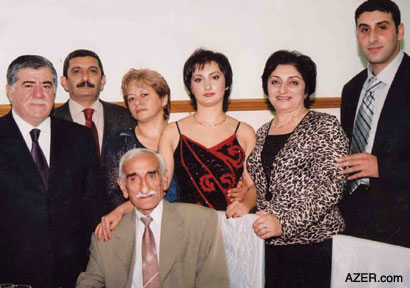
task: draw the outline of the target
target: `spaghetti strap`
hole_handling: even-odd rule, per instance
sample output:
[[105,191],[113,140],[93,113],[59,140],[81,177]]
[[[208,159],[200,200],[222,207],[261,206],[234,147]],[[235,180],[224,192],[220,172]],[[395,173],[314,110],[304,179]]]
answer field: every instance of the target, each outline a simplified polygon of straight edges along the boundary
[[178,121],[174,122],[176,123],[176,126],[178,130],[180,136],[181,136],[181,132],[178,124]]
[[237,132],[241,123],[242,122],[238,121],[238,124],[235,130],[234,134],[237,134]]

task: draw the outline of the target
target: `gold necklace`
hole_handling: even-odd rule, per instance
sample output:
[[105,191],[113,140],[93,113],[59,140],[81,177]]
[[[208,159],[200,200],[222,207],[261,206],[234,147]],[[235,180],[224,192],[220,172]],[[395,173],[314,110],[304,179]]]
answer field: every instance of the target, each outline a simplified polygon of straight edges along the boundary
[[276,122],[277,118],[276,117],[274,118],[272,123],[272,127],[275,128],[279,129],[284,127],[291,123],[301,114],[306,110],[304,109],[303,109],[296,114],[291,117],[290,120],[289,120],[283,124],[282,125],[278,125],[277,120]]
[[227,117],[225,113],[224,118],[224,120],[223,118],[220,122],[216,123],[208,124],[210,123],[205,123],[201,121],[196,118],[196,113],[194,113],[193,116],[194,119],[199,125],[209,127],[213,127],[218,126],[222,124],[226,121]]

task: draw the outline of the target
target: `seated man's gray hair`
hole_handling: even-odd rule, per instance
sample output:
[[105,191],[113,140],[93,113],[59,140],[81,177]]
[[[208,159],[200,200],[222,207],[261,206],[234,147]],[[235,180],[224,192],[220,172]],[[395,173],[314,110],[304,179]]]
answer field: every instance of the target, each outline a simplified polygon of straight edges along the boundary
[[124,164],[130,159],[138,155],[147,154],[153,155],[157,158],[159,166],[159,172],[162,178],[165,174],[166,167],[165,162],[162,156],[156,152],[149,149],[141,148],[135,148],[130,150],[122,156],[120,161],[119,168],[119,176],[124,182],[126,178],[126,176],[123,169]]

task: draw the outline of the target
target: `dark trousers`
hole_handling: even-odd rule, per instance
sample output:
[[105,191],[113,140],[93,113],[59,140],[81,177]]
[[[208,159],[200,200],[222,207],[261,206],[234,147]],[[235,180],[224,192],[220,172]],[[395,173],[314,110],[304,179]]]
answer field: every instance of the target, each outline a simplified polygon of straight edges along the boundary
[[368,239],[406,247],[410,248],[410,227],[409,223],[410,215],[410,192],[406,189],[392,189],[359,185],[354,194],[346,193],[339,205],[339,207],[346,224],[346,229],[344,234],[356,237]]
[[272,287],[301,288],[305,287],[312,288],[329,288],[331,276],[331,258],[332,240],[330,239],[319,243],[301,244],[285,245],[281,246],[265,245],[265,287]]
[[345,221],[346,227],[345,231],[342,233],[344,234],[356,237],[365,238],[369,238],[368,232],[369,226],[375,220],[373,215],[375,206],[374,202],[375,200],[375,195],[371,195],[370,186],[366,185],[359,185],[352,195],[349,191],[346,191],[342,200],[339,204],[339,208]]

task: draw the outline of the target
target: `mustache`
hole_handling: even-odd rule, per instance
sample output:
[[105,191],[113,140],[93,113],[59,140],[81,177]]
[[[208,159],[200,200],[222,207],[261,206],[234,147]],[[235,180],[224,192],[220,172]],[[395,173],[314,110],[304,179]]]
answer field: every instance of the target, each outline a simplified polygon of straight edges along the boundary
[[46,105],[48,102],[46,100],[42,99],[30,99],[25,103],[29,104],[42,105]]
[[140,192],[134,196],[134,197],[138,199],[141,198],[146,198],[157,194],[157,192],[153,190],[150,190],[146,193],[144,193]]
[[76,85],[78,86],[75,87],[79,88],[86,87],[95,88],[95,85],[92,83],[88,81],[84,81],[82,82]]

